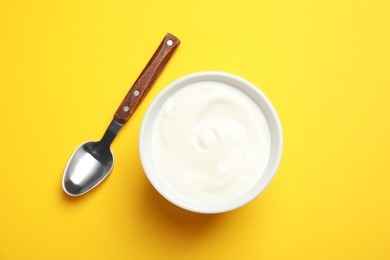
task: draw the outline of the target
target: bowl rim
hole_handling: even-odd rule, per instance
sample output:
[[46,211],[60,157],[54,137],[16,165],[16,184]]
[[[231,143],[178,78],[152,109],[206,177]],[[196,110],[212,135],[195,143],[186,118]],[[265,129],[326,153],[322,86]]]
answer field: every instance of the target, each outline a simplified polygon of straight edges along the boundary
[[[216,71],[204,71],[193,73],[180,77],[169,84],[157,94],[149,106],[142,120],[139,138],[139,153],[142,166],[146,176],[154,188],[166,199],[177,206],[192,212],[210,214],[227,212],[243,206],[253,200],[263,192],[273,179],[279,167],[281,160],[283,148],[283,138],[282,127],[279,118],[275,109],[270,101],[261,90],[249,81],[231,73]],[[161,107],[170,96],[183,87],[199,81],[217,81],[226,83],[240,90],[255,102],[263,112],[271,129],[271,152],[269,161],[265,171],[256,185],[247,192],[238,197],[225,201],[210,203],[203,203],[192,200],[174,192],[169,192],[170,188],[165,185],[162,177],[158,176],[158,170],[153,164],[152,155],[147,148],[150,147],[150,138],[152,131],[149,124],[153,125]]]

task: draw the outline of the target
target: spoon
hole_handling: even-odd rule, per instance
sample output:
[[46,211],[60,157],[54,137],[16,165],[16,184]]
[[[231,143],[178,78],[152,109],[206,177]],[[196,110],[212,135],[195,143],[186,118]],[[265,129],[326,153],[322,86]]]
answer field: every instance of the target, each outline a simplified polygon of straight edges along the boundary
[[62,183],[63,188],[66,193],[72,196],[79,196],[89,191],[101,183],[110,172],[114,163],[114,158],[111,150],[110,145],[123,125],[127,122],[161,73],[163,69],[180,43],[179,39],[170,34],[167,34],[150,60],[135,82],[134,84],[123,100],[116,112],[108,128],[100,141],[94,142],[87,142],[80,145],[74,152],[68,162],[64,172]]

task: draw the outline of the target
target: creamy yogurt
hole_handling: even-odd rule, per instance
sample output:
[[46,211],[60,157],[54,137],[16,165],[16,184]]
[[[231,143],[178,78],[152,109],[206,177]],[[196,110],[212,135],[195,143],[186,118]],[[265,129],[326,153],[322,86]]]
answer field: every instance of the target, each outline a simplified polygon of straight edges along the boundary
[[216,202],[231,199],[244,193],[253,187],[261,177],[268,163],[271,148],[269,126],[263,113],[253,100],[244,93],[228,84],[217,81],[201,81],[186,86],[178,91],[166,101],[158,115],[153,129],[151,142],[153,159],[159,172],[167,184],[178,193],[191,199],[198,201]]

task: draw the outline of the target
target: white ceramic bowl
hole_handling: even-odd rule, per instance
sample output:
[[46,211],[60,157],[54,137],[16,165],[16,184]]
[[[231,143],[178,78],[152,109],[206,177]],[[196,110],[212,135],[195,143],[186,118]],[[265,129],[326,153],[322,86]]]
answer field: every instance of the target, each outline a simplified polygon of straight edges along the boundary
[[[139,148],[141,161],[145,172],[148,178],[157,191],[170,202],[184,209],[195,212],[202,213],[220,213],[232,210],[242,206],[256,198],[269,184],[273,178],[278,168],[281,158],[283,146],[283,136],[280,122],[276,112],[268,98],[255,86],[246,80],[234,75],[228,73],[211,71],[193,73],[183,77],[173,82],[160,92],[150,105],[144,117],[141,128],[139,140]],[[270,128],[271,138],[271,148],[269,161],[264,173],[257,183],[250,190],[243,194],[230,200],[219,202],[202,202],[193,200],[180,195],[165,182],[153,160],[151,144],[151,139],[155,121],[165,101],[180,89],[188,85],[200,81],[217,81],[229,84],[245,93],[252,98],[263,112],[268,122]]]

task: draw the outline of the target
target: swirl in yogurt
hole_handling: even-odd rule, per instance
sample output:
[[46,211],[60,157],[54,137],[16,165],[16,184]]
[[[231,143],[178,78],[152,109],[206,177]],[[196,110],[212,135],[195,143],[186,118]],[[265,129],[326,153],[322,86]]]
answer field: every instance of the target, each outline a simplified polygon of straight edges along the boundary
[[152,135],[152,146],[153,158],[159,172],[168,185],[177,192],[193,200],[200,201],[216,202],[231,199],[249,190],[257,183],[265,169],[270,155],[270,130],[266,119],[263,113],[256,103],[243,92],[225,83],[214,81],[202,81],[185,86],[179,90],[165,102],[157,118]]

